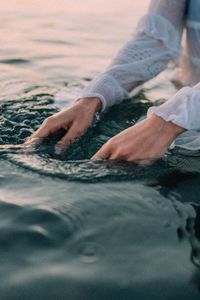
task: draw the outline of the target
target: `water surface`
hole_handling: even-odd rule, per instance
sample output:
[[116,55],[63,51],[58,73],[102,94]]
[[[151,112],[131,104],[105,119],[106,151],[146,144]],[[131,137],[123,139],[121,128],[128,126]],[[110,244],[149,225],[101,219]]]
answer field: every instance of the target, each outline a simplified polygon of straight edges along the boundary
[[200,161],[198,153],[189,153],[176,150],[169,152],[161,159],[146,167],[140,167],[133,163],[91,162],[90,158],[108,139],[122,130],[134,124],[139,118],[144,116],[152,101],[166,98],[175,92],[175,88],[170,81],[172,71],[168,71],[144,86],[137,95],[95,119],[87,134],[74,143],[62,157],[56,156],[52,147],[57,139],[46,139],[42,145],[31,151],[26,151],[19,146],[41,123],[45,118],[58,110],[64,104],[54,96],[63,88],[68,92],[68,104],[73,100],[77,92],[107,65],[114,54],[129,37],[139,18],[145,10],[149,1],[104,1],[79,0],[37,1],[9,0],[0,5],[0,36],[2,41],[0,51],[0,217],[0,300],[36,299],[105,300],[138,300],[153,299],[158,300],[199,299],[200,277],[199,269],[200,261],[200,212],[199,205]]

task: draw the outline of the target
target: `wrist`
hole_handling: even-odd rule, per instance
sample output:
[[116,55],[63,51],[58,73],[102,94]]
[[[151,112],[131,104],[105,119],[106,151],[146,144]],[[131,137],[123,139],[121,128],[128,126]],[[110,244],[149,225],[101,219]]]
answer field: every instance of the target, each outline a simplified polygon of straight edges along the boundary
[[95,97],[83,97],[85,98],[81,98],[77,100],[77,104],[83,106],[83,107],[88,109],[92,111],[94,113],[96,113],[100,111],[102,107],[102,103],[100,99],[101,98]]
[[180,134],[187,130],[186,129],[178,125],[173,123],[173,122],[166,121],[161,117],[154,114],[152,114],[149,119],[151,120],[153,126],[156,126],[154,127],[158,129],[156,130],[163,130],[161,131],[170,137],[174,139]]

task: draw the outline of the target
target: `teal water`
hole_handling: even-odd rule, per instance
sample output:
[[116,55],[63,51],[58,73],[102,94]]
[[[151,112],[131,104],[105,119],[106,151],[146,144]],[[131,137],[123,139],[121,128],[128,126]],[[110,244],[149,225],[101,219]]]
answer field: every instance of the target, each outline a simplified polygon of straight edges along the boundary
[[112,0],[106,6],[106,1],[77,1],[74,5],[67,0],[51,1],[34,1],[10,0],[0,8],[0,35],[3,41],[0,52],[0,202],[0,300],[42,299],[99,300],[150,300],[199,299],[200,279],[200,212],[199,203],[200,159],[198,153],[185,152],[175,149],[149,166],[141,167],[133,163],[93,162],[89,159],[103,143],[115,134],[135,123],[139,118],[144,116],[152,101],[165,98],[174,93],[175,88],[170,81],[171,71],[165,73],[149,83],[135,96],[95,119],[87,134],[74,143],[62,157],[56,156],[52,148],[58,136],[47,140],[36,149],[29,151],[20,147],[21,142],[37,128],[45,118],[58,110],[62,103],[55,99],[55,94],[64,87],[69,93],[68,102],[72,101],[73,95],[106,66],[110,58],[127,38],[144,10],[148,1],[144,1],[140,4],[127,0],[127,5],[121,0],[116,3]]

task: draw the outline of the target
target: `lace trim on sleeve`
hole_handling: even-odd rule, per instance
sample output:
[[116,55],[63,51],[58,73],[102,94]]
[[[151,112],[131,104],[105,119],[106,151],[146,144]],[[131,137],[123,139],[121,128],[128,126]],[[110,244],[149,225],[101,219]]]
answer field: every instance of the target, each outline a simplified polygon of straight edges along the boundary
[[102,102],[102,112],[105,108],[121,102],[126,97],[131,90],[140,84],[152,78],[165,69],[170,59],[175,60],[179,52],[180,40],[181,34],[177,32],[174,26],[166,19],[160,15],[149,13],[142,18],[133,37],[119,52],[112,62],[105,71],[90,82],[86,88],[84,88],[80,97],[99,96]]
[[147,115],[149,118],[153,113],[161,117],[168,122],[170,121],[188,130],[200,130],[200,116],[199,118],[200,110],[200,91],[194,88],[188,87],[184,87],[176,93],[176,94],[163,104],[157,107],[153,106],[154,107],[149,108]]
[[170,59],[175,61],[179,53],[181,36],[181,32],[176,31],[174,25],[164,17],[155,13],[149,13],[142,18],[137,27],[136,32],[133,36],[118,53],[111,63],[103,73],[99,75],[86,86],[80,94],[80,98],[87,97],[99,97],[102,102],[102,112],[106,108],[115,104],[120,103],[123,99],[127,97],[129,92],[138,85],[152,78],[165,69]]
[[138,24],[136,32],[136,34],[145,34],[150,37],[154,38],[156,40],[162,41],[165,46],[169,51],[171,53],[172,57],[176,59],[179,54],[180,44],[181,40],[181,36],[180,32],[177,31],[170,21],[158,14],[151,13],[147,13],[149,14],[144,15]]

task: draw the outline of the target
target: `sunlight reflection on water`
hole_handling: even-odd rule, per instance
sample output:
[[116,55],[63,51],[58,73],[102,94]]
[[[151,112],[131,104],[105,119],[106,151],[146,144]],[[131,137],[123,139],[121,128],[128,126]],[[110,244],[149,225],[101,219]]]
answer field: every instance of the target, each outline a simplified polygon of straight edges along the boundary
[[28,67],[35,71],[44,72],[48,69],[48,73],[57,72],[63,73],[62,64],[65,66],[65,76],[84,76],[93,75],[106,65],[113,55],[123,43],[129,37],[133,30],[139,17],[143,14],[147,6],[148,0],[140,2],[129,0],[125,1],[105,1],[77,0],[73,2],[65,0],[53,1],[31,1],[9,0],[1,4],[0,11],[2,17],[1,22],[0,36],[5,42],[1,45],[0,56],[0,61],[6,58],[21,58],[26,59],[30,62],[28,65],[22,64],[17,67]]

